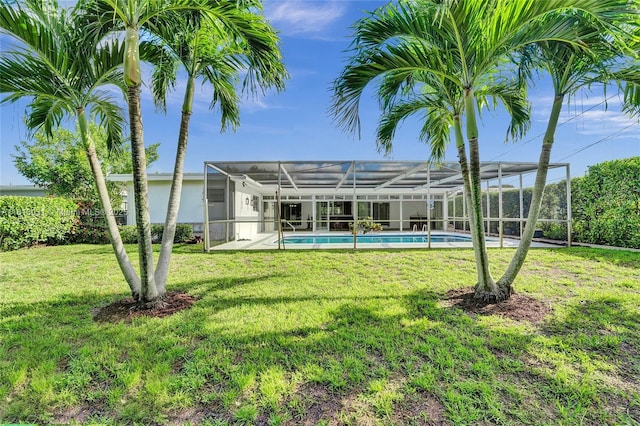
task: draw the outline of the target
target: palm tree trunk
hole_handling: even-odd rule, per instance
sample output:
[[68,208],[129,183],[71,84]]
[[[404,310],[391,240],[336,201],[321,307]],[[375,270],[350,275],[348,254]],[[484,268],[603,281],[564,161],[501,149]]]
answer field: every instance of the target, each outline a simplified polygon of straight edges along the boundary
[[146,170],[146,156],[143,138],[140,101],[140,83],[127,87],[131,140],[131,149],[133,173],[133,181],[136,217],[136,224],[138,232],[138,246],[140,265],[141,291],[141,303],[147,306],[152,306],[159,302],[164,294],[159,292],[156,286],[154,277],[152,244],[148,196],[148,188]]
[[134,300],[140,300],[141,282],[125,250],[113,212],[109,195],[99,160],[96,152],[95,145],[88,132],[88,128],[85,108],[80,108],[76,111],[81,135],[81,139],[91,168],[98,192],[107,224],[108,233],[120,268],[130,288]]
[[535,230],[539,216],[544,190],[546,183],[551,151],[554,141],[555,132],[562,107],[564,98],[564,94],[556,94],[553,104],[548,124],[543,141],[538,166],[530,207],[526,223],[520,243],[507,269],[498,282],[500,286],[511,289],[514,281],[522,266],[526,258]]
[[480,164],[478,140],[478,132],[475,108],[475,98],[473,90],[470,88],[465,90],[464,100],[465,104],[467,138],[469,142],[471,202],[470,207],[470,219],[471,234],[474,241],[474,250],[478,279],[475,289],[475,297],[484,301],[494,303],[508,298],[510,294],[502,291],[497,285],[490,272],[488,256],[483,228],[482,199]]
[[[459,162],[461,169],[461,174],[463,178],[464,197],[465,197],[467,205],[471,206],[471,190],[469,166],[464,143],[464,139],[462,133],[462,128],[459,115],[454,115],[454,130],[456,145],[458,152]],[[473,215],[468,214],[470,225],[471,228],[472,226]],[[472,236],[473,245],[475,250],[475,240]]]
[[189,126],[192,110],[193,99],[195,84],[195,78],[189,75],[183,104],[182,115],[174,168],[172,184],[169,197],[165,222],[160,252],[157,265],[155,272],[155,279],[158,290],[164,292],[166,284],[176,228],[181,196],[183,177],[183,167],[187,149]]

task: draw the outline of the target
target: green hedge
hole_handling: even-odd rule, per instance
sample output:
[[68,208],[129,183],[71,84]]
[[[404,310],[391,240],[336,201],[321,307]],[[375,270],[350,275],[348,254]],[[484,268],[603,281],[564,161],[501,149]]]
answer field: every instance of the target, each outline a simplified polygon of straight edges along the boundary
[[[503,230],[506,235],[520,235],[520,225],[519,221],[520,215],[520,191],[517,189],[505,189],[502,194],[503,210]],[[492,218],[497,219],[499,215],[499,194],[497,190],[490,192],[489,209]],[[454,198],[449,200],[449,215],[453,215],[453,203],[455,203],[456,217],[462,217],[463,205],[462,195],[459,195]],[[523,217],[528,216],[532,192],[530,187],[523,189]],[[482,194],[482,206],[483,216],[487,218],[487,206],[486,193]],[[499,222],[495,220],[490,222],[490,229],[492,233],[498,233]],[[463,223],[458,220],[455,224],[456,229],[463,229]],[[508,221],[509,218],[518,219],[518,221]],[[466,227],[468,230],[469,226],[467,223]],[[485,222],[485,231],[486,229],[486,220]]]
[[[82,226],[78,228],[75,235],[71,236],[69,242],[76,243],[81,243],[102,244],[110,242],[103,218],[101,223],[97,221],[92,223],[83,222]],[[137,228],[133,225],[127,225],[125,226],[119,226],[120,233],[123,243],[128,244],[137,244],[138,240]],[[193,231],[191,225],[185,224],[177,224],[174,239],[174,243],[180,243],[185,242],[193,238]],[[164,225],[158,224],[151,225],[152,241],[157,243],[161,241],[163,233]]]
[[584,177],[572,180],[573,189],[572,194],[573,224],[576,234],[576,240],[582,242],[632,248],[640,248],[640,156],[624,159],[605,162],[590,167]]
[[[174,239],[174,243],[180,243],[185,242],[193,238],[193,230],[190,224],[177,224]],[[127,226],[121,226],[120,231],[123,242],[129,244],[136,244],[138,240],[137,230],[136,226],[129,225]],[[160,224],[153,224],[151,226],[152,242],[161,242],[164,229],[164,225]]]
[[76,205],[73,201],[63,198],[55,198],[8,196],[1,196],[0,201],[0,248],[7,250],[12,250],[43,242],[52,242],[56,243],[63,240],[74,224],[76,217]]

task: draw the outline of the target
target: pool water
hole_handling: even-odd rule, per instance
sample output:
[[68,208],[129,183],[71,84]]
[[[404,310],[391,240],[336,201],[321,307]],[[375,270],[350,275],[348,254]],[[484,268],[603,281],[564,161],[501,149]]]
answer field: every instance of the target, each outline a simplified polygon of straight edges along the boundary
[[[426,234],[365,234],[356,236],[357,244],[409,243],[429,243],[429,236]],[[353,236],[349,235],[291,235],[285,237],[283,240],[285,244],[338,244],[353,243]],[[431,243],[438,243],[472,242],[471,237],[466,236],[443,234],[431,234]]]

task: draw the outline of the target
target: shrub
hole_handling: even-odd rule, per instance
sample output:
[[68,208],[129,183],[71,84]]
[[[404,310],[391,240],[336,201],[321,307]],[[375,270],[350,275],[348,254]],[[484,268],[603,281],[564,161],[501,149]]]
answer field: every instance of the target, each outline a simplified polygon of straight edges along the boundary
[[175,243],[182,243],[192,239],[193,237],[193,229],[191,225],[185,224],[177,224],[174,240]]
[[128,244],[137,244],[138,240],[137,230],[136,226],[130,225],[125,225],[123,226],[119,226],[120,233],[123,243]]
[[[193,230],[190,224],[177,224],[173,242],[176,243],[180,243],[185,242],[193,237]],[[160,242],[162,239],[164,229],[164,225],[158,224],[152,226],[152,240],[155,242]]]
[[91,201],[78,201],[76,210],[77,219],[71,231],[66,237],[64,242],[75,244],[81,243],[92,244],[105,244],[110,242],[107,230],[107,225],[102,213],[102,209],[98,207]]
[[[369,232],[378,232],[383,230],[382,225],[373,221],[372,217],[368,217],[357,221],[356,226],[356,232],[360,233],[365,234]],[[349,229],[354,233],[354,224],[351,222],[349,222]]]
[[562,241],[567,241],[567,227],[565,223],[550,223],[546,222],[539,225],[542,230],[545,238]]
[[62,241],[65,236],[71,229],[76,219],[76,204],[71,200],[63,198],[24,197],[16,196],[1,196],[0,201],[0,248],[10,250],[28,246],[41,242],[54,241]]
[[605,162],[590,167],[584,177],[573,180],[572,202],[576,240],[583,242],[633,248],[640,248],[640,156],[624,159]]
[[[174,243],[181,243],[190,240],[193,236],[193,230],[190,224],[177,224],[174,239]],[[120,231],[123,242],[127,244],[136,244],[138,241],[137,227],[132,225],[128,225],[126,226],[120,226]],[[151,225],[152,242],[160,242],[162,239],[164,225],[160,224]]]

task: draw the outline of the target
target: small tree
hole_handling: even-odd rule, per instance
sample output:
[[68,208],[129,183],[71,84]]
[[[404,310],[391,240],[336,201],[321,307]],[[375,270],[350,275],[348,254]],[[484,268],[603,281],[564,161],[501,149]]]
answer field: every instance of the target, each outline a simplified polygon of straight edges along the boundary
[[[89,201],[99,205],[100,200],[91,168],[78,133],[65,128],[56,128],[49,137],[43,130],[37,131],[31,141],[23,141],[15,147],[17,152],[14,156],[14,163],[18,171],[31,182],[46,189],[49,194],[65,197],[79,201]],[[89,133],[96,146],[96,154],[100,161],[102,171],[105,175],[115,173],[132,173],[130,156],[124,140],[114,142],[119,145],[116,150],[109,152],[106,142],[106,134],[104,129],[92,123],[89,127]],[[121,203],[122,199],[121,195],[122,185],[111,181],[106,180],[106,184],[112,207],[117,208]],[[147,147],[147,157],[148,165],[157,160],[158,156],[157,152],[158,144]]]
[[[535,68],[545,71],[551,78],[554,94],[550,115],[542,142],[530,209],[520,243],[505,273],[498,281],[500,286],[511,287],[526,258],[535,231],[542,206],[545,186],[558,122],[565,98],[574,95],[579,89],[588,88],[597,83],[607,84],[612,81],[625,82],[631,85],[640,82],[640,64],[637,59],[633,59],[629,47],[633,39],[633,28],[637,29],[640,23],[637,17],[637,5],[633,6],[629,3],[611,7],[611,13],[615,15],[615,20],[591,20],[585,26],[584,17],[573,13],[559,15],[562,19],[573,23],[577,34],[581,31],[584,35],[580,37],[589,50],[577,50],[572,45],[558,41],[543,41],[527,46],[521,51],[518,59],[521,76],[532,76],[531,68]],[[625,99],[627,110],[633,111],[633,103],[640,104],[640,100],[628,95]],[[593,31],[594,26],[598,31]]]

